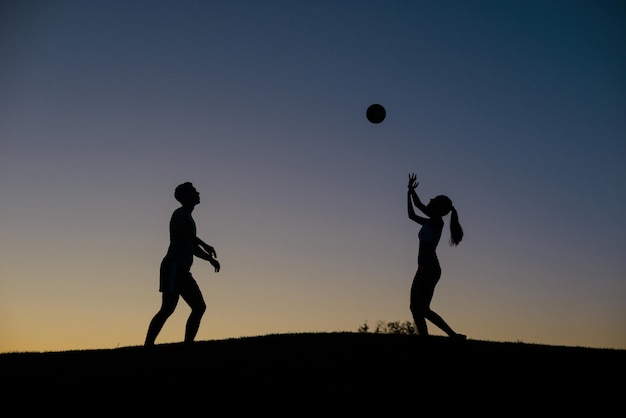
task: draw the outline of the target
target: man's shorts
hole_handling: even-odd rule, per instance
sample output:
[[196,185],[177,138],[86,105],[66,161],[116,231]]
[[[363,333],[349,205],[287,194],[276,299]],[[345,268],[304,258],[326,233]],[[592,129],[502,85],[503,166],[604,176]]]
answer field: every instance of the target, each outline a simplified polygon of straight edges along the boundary
[[197,285],[188,267],[187,266],[183,266],[178,262],[165,257],[162,262],[160,268],[160,281],[159,292],[172,292],[180,294],[181,293],[191,286],[197,286]]

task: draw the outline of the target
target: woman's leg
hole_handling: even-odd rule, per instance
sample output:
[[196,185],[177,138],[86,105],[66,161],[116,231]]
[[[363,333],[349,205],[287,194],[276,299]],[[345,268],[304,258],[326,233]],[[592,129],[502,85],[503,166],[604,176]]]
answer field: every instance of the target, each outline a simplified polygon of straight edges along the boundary
[[450,337],[457,337],[461,338],[466,337],[461,334],[457,334],[445,321],[440,315],[433,311],[429,309],[426,313],[425,317],[431,322],[443,331]]
[[429,284],[431,281],[424,272],[418,269],[414,277],[411,289],[410,308],[417,331],[418,335],[428,335],[428,328],[426,322],[426,315],[429,310],[430,303],[432,299],[434,291],[434,285]]

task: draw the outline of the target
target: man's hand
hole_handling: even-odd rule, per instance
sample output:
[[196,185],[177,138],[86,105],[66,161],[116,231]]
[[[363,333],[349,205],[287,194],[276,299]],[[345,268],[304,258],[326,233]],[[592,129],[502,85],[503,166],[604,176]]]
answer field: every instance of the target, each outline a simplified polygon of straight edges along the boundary
[[211,246],[203,242],[200,242],[199,244],[207,253],[213,257],[217,257],[214,247]]
[[216,273],[220,271],[220,264],[216,259],[212,258],[208,260],[214,268]]

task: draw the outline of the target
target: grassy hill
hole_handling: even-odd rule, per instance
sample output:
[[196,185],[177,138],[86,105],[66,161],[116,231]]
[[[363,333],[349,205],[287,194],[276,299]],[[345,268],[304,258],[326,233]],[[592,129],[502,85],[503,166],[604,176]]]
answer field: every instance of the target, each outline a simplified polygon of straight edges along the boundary
[[150,349],[140,347],[41,353],[0,353],[0,372],[3,379],[2,406],[17,416],[30,416],[35,413],[59,413],[65,416],[136,416],[172,414],[182,416],[187,413],[220,416],[240,416],[260,413],[278,416],[384,416],[437,414],[468,412],[491,416],[503,416],[521,413],[540,415],[590,414],[595,417],[613,415],[624,408],[626,365],[626,350],[601,349],[468,340],[459,343],[445,337],[345,332],[286,334],[198,342],[191,346],[180,344],[162,344]]

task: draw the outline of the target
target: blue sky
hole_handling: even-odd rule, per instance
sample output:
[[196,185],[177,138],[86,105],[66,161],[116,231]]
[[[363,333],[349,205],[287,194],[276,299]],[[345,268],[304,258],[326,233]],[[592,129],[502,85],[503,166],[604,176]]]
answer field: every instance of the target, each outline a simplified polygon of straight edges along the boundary
[[[417,227],[406,215],[406,185],[410,171],[417,174],[422,199],[447,193],[457,208],[466,237],[459,247],[448,247],[445,232],[439,250],[443,273],[432,305],[454,328],[474,339],[626,349],[626,264],[625,259],[626,157],[626,7],[620,1],[440,1],[7,1],[1,8],[0,51],[5,58],[0,70],[0,221],[4,227],[0,242],[0,351],[38,351],[142,345],[149,320],[159,307],[158,266],[167,248],[169,215],[178,206],[172,195],[175,185],[191,180],[200,192],[202,202],[194,211],[199,236],[215,247],[223,270],[216,275],[209,264],[197,259],[192,269],[209,305],[197,339],[214,339],[287,332],[356,331],[360,324],[410,320],[407,297],[416,267]],[[188,309],[182,302],[156,342],[182,341]],[[366,121],[365,110],[372,102],[385,105],[387,119],[377,126]]]

